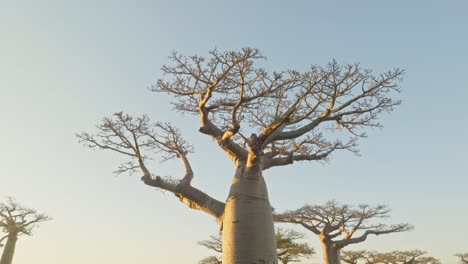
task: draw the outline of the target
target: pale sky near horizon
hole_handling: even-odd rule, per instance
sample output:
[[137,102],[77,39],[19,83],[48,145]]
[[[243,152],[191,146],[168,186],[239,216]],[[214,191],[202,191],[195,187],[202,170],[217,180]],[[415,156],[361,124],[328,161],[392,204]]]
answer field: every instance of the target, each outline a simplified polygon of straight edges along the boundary
[[[174,113],[167,96],[152,93],[147,89],[161,74],[160,69],[173,49],[187,55],[205,55],[212,47],[222,50],[239,49],[246,46],[259,48],[268,57],[267,66],[274,70],[305,69],[311,64],[324,65],[334,59],[341,63],[358,62],[377,73],[396,67],[405,69],[401,106],[381,119],[385,128],[368,131],[369,137],[361,141],[361,158],[348,153],[336,153],[328,164],[306,163],[265,172],[271,203],[278,211],[297,208],[306,203],[321,203],[332,199],[351,204],[388,204],[393,210],[388,223],[408,222],[416,227],[414,231],[371,238],[347,249],[401,250],[420,249],[448,264],[459,263],[453,253],[468,252],[467,171],[468,132],[466,102],[468,98],[468,2],[464,1],[239,1],[51,1],[0,1],[0,109],[2,116],[0,127],[0,197],[12,196],[26,206],[48,213],[54,220],[39,227],[34,236],[19,238],[14,264],[93,264],[160,263],[165,264],[194,263],[211,253],[195,243],[218,231],[215,220],[200,212],[189,209],[172,195],[144,186],[137,177],[112,175],[121,159],[112,153],[87,149],[78,144],[74,133],[92,130],[101,118],[121,110],[138,115],[146,113],[154,120],[170,121],[179,126],[187,139],[195,145],[196,153],[190,156],[195,172],[194,185],[220,200],[226,199],[234,167],[213,141],[198,133],[198,117]],[[154,165],[155,174],[179,176],[183,171],[179,163],[173,161]],[[314,258],[301,263],[322,263],[320,246],[316,237],[308,235],[306,240],[319,252]]]

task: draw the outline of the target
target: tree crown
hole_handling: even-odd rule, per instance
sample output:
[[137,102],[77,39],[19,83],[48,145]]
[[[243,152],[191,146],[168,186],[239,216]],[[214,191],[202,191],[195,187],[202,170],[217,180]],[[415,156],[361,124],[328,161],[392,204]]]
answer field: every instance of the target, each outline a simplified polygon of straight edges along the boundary
[[[320,237],[323,242],[333,242],[336,246],[341,247],[351,244],[362,242],[371,234],[376,235],[407,231],[413,228],[411,225],[407,224],[386,225],[381,223],[375,223],[375,220],[389,217],[390,210],[387,206],[383,205],[372,206],[365,204],[354,206],[339,203],[333,200],[321,205],[306,205],[296,210],[287,211],[283,213],[274,215],[275,221],[279,222],[299,224]],[[360,231],[360,235],[356,233]]]
[[[258,49],[246,48],[237,51],[225,51],[212,50],[206,58],[198,56],[187,57],[174,52],[170,57],[172,64],[161,67],[164,75],[150,90],[166,93],[175,98],[174,105],[179,112],[199,114],[201,126],[199,131],[211,137],[239,167],[246,168],[244,175],[251,176],[269,168],[287,165],[301,161],[325,161],[335,150],[347,150],[358,154],[357,138],[365,136],[364,129],[368,127],[380,127],[378,120],[381,113],[393,110],[401,102],[392,98],[400,89],[398,84],[404,71],[397,69],[376,75],[356,64],[339,65],[335,60],[324,67],[313,65],[308,71],[300,72],[291,70],[269,73],[256,65],[265,58]],[[135,117],[119,112],[112,117],[104,117],[95,134],[86,133],[76,134],[80,141],[87,147],[114,151],[130,159],[118,167],[116,173],[129,173],[142,172],[144,183],[173,193],[191,208],[202,210],[220,219],[225,205],[190,185],[194,175],[188,157],[194,148],[182,138],[178,129],[169,123],[151,122],[147,116]],[[171,177],[160,177],[150,172],[147,165],[153,153],[162,155],[163,159],[180,158],[185,170],[185,175],[177,180]],[[330,131],[338,132],[332,137]]]
[[[347,263],[356,263],[359,259],[363,260],[367,264],[441,264],[440,260],[430,256],[426,256],[427,252],[417,249],[404,251],[398,250],[388,252],[366,251],[367,250],[359,251],[343,251],[340,259]],[[356,262],[348,262],[351,260],[356,261]]]
[[24,207],[15,201],[12,197],[8,197],[5,202],[0,203],[0,227],[5,234],[0,240],[0,245],[2,245],[1,242],[9,236],[32,235],[34,229],[39,223],[51,220],[51,218],[45,214],[39,213],[36,210]]

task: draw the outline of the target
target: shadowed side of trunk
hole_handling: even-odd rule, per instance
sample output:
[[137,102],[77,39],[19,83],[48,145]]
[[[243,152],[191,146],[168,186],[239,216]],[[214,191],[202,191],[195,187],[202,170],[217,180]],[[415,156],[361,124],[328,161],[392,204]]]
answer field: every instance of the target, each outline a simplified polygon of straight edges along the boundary
[[15,234],[11,234],[13,235],[8,236],[7,241],[5,246],[0,260],[0,264],[12,264],[12,260],[14,255],[17,239],[17,235]]
[[336,247],[336,245],[333,245],[333,243],[322,242],[323,253],[324,263],[327,264],[339,264],[341,263],[340,258],[340,248]]

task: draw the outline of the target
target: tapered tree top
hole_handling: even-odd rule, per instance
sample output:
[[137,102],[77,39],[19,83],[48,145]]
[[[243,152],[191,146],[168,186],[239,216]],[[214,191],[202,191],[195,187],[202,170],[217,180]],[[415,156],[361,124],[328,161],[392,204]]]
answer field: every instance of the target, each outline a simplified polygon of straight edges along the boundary
[[0,245],[3,246],[2,242],[10,236],[28,235],[28,236],[32,235],[33,230],[37,227],[39,223],[51,220],[51,218],[44,214],[38,213],[36,210],[24,207],[19,204],[12,198],[8,196],[6,202],[0,203],[0,227],[6,235],[0,238]]
[[390,209],[385,205],[372,206],[365,204],[355,207],[344,204],[340,204],[335,201],[330,201],[323,205],[307,205],[295,210],[285,212],[281,214],[275,214],[275,221],[279,222],[299,224],[320,237],[322,242],[333,243],[337,248],[341,248],[351,244],[359,243],[365,241],[369,235],[379,235],[407,231],[412,229],[412,225],[406,224],[387,225],[380,223],[375,223],[375,220],[381,219],[389,217]]

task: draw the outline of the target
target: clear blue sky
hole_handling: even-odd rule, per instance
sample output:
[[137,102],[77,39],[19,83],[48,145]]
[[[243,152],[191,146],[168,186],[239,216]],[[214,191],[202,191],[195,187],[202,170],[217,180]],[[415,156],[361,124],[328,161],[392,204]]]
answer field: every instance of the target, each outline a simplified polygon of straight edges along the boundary
[[[311,64],[323,65],[334,59],[342,63],[359,62],[377,73],[395,67],[406,69],[401,98],[404,104],[391,114],[383,116],[384,130],[369,131],[369,138],[361,142],[362,158],[346,153],[337,153],[329,164],[310,163],[268,171],[266,175],[272,204],[279,210],[296,208],[306,203],[319,203],[333,198],[348,203],[388,204],[393,210],[389,223],[409,222],[417,226],[413,232],[377,237],[350,249],[364,248],[382,250],[420,248],[449,264],[458,262],[453,253],[468,252],[467,173],[468,132],[466,102],[468,98],[468,1],[372,1],[178,1],[2,1],[0,12],[0,196],[15,196],[19,202],[50,214],[55,220],[41,226],[34,237],[19,240],[14,264],[62,264],[193,263],[210,253],[195,243],[218,231],[215,221],[202,213],[188,209],[173,196],[144,186],[137,177],[113,176],[113,172],[121,158],[111,153],[86,149],[78,144],[74,133],[92,129],[102,117],[121,110],[136,114],[147,113],[153,119],[177,123],[198,151],[191,158],[196,175],[193,184],[221,200],[226,198],[233,170],[231,163],[212,141],[197,133],[198,119],[193,116],[181,116],[173,112],[166,96],[150,93],[147,89],[161,74],[160,69],[173,49],[188,55],[205,53],[215,47],[224,50],[249,46],[261,49],[267,57],[270,69],[304,69]],[[183,172],[177,161],[154,165],[155,174],[178,176]],[[307,240],[320,252],[318,240],[309,235]],[[320,253],[311,262],[321,263]]]

